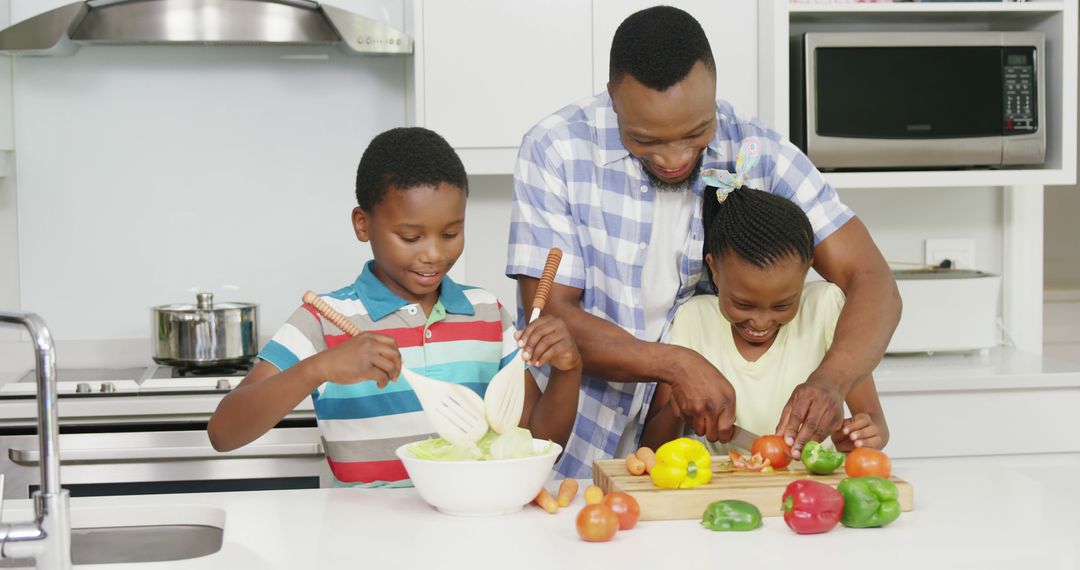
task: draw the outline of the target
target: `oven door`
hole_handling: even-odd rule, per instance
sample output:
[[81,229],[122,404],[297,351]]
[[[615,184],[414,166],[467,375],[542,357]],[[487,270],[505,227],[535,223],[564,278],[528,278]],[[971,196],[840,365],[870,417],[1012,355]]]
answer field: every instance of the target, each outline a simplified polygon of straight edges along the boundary
[[[332,480],[324,455],[319,432],[313,420],[285,420],[256,441],[232,452],[216,452],[209,443],[204,424],[128,424],[116,426],[65,426],[60,436],[61,484],[74,496],[92,496],[312,488],[329,485]],[[7,477],[3,499],[25,499],[38,488],[40,454],[36,434],[24,433],[17,435],[0,435],[0,472]]]

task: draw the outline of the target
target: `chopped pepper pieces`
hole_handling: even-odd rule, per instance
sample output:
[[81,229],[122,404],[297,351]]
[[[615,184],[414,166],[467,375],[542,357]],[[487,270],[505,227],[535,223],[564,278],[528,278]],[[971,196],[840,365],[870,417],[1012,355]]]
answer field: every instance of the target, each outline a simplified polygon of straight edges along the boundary
[[684,437],[663,444],[656,451],[656,462],[649,474],[654,484],[660,487],[669,488],[694,488],[709,482],[711,478],[711,459],[708,449],[699,441]]
[[844,456],[841,452],[825,448],[818,442],[811,440],[806,443],[801,452],[801,461],[808,471],[821,475],[825,475],[830,474],[844,464]]
[[729,451],[729,457],[735,470],[744,470],[754,472],[772,473],[776,470],[771,466],[769,459],[765,459],[759,454],[755,454],[749,457],[740,455],[737,451]]
[[714,531],[747,531],[755,529],[762,525],[762,516],[758,508],[750,503],[738,500],[722,500],[710,504],[703,514],[701,526]]
[[898,490],[895,484],[888,480],[876,477],[845,478],[837,487],[844,499],[844,513],[840,523],[851,528],[867,528],[884,526],[896,520],[900,515],[901,509],[898,499]]

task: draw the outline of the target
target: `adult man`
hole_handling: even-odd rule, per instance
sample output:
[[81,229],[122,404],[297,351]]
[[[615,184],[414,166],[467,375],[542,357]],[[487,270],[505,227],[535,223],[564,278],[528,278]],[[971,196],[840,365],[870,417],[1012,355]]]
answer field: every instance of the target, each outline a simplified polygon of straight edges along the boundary
[[[548,248],[563,248],[562,267],[545,309],[568,323],[583,355],[584,373],[577,423],[557,470],[566,476],[588,477],[593,459],[623,455],[634,448],[642,408],[652,395],[652,380],[669,384],[678,414],[709,440],[729,440],[736,402],[731,384],[708,361],[693,351],[659,343],[677,307],[709,282],[702,278],[701,167],[732,170],[741,141],[752,136],[762,141],[762,157],[746,184],[790,198],[807,212],[815,232],[814,269],[845,292],[847,300],[836,330],[834,344],[817,371],[793,392],[776,429],[791,442],[796,458],[806,440],[822,440],[841,424],[845,394],[877,365],[900,316],[900,299],[890,271],[867,231],[800,151],[758,122],[737,117],[728,103],[716,99],[717,68],[707,39],[699,23],[685,11],[661,6],[634,13],[619,26],[612,43],[607,93],[567,107],[540,122],[523,139],[515,175],[515,190],[507,275],[517,277],[523,304],[531,303]],[[738,69],[718,74],[737,82]]]

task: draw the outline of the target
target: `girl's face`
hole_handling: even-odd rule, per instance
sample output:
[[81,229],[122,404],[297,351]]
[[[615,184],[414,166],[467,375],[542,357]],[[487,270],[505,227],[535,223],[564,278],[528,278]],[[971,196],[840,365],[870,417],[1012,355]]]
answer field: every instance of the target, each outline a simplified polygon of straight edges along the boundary
[[764,268],[757,267],[730,250],[723,256],[706,255],[706,260],[712,272],[714,284],[717,288],[721,313],[731,324],[736,336],[751,345],[771,344],[780,328],[794,318],[798,310],[804,284],[810,265],[794,255],[788,256]]

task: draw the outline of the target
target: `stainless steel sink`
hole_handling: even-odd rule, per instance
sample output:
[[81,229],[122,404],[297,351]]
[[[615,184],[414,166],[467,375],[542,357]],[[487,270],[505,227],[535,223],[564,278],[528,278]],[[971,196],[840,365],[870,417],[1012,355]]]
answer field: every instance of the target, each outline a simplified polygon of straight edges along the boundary
[[[219,551],[222,545],[223,529],[215,526],[190,524],[177,525],[121,526],[94,528],[72,528],[71,556],[73,564],[139,563],[184,560],[208,555]],[[33,561],[29,559],[0,559],[0,568],[33,568]]]

